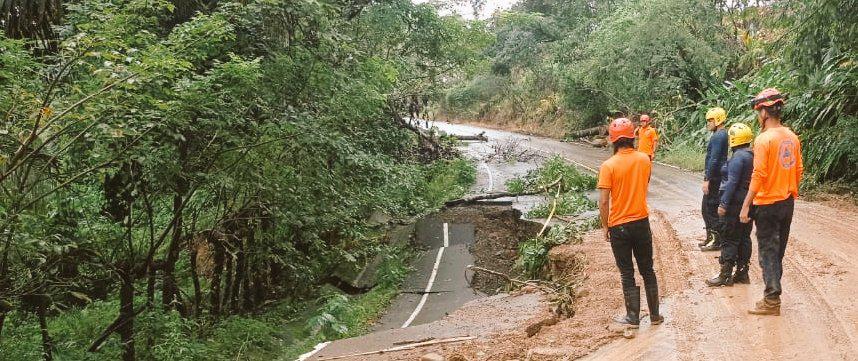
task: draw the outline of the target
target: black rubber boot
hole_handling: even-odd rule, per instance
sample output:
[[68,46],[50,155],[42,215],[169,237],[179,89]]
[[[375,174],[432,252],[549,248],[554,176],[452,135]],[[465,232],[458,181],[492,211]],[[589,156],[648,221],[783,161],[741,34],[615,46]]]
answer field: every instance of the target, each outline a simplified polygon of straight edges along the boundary
[[711,234],[711,238],[709,242],[705,245],[701,247],[701,251],[716,251],[721,249],[721,238],[718,232],[712,231]]
[[623,289],[626,312],[626,316],[618,316],[614,318],[614,321],[621,324],[626,325],[631,328],[639,328],[640,302],[640,287],[632,287],[632,288]]
[[721,265],[721,270],[718,276],[707,280],[706,281],[707,286],[711,287],[728,286],[732,286],[734,281],[732,273],[733,269],[733,265],[730,261]]
[[706,236],[702,241],[698,242],[698,247],[703,247],[710,243],[712,239],[712,233],[711,231],[707,229],[706,232]]
[[659,295],[658,288],[657,284],[649,284],[645,286],[645,291],[646,295],[647,305],[649,309],[651,324],[656,325],[663,323],[664,317],[660,315],[659,308]]
[[733,282],[741,284],[750,284],[749,271],[749,264],[744,264],[746,265],[741,265],[737,266],[735,273],[733,276]]

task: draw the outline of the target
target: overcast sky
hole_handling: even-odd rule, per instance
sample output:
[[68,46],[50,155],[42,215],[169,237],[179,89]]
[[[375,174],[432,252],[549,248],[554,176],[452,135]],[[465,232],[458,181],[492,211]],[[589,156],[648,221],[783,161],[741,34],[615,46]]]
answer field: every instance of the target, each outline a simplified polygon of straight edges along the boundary
[[[466,18],[473,18],[473,13],[469,0],[463,0],[459,1],[453,0],[411,0],[416,3],[434,2],[444,4],[448,4],[451,10],[442,11],[441,13],[445,14],[450,11],[454,11]],[[484,19],[488,18],[497,10],[508,9],[518,1],[512,0],[486,0],[485,5],[479,17],[479,18]]]

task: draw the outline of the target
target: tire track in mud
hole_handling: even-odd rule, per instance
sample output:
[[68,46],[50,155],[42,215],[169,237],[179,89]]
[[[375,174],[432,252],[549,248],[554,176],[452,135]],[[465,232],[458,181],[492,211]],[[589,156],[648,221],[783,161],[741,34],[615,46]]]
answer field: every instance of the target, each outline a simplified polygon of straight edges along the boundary
[[655,262],[659,278],[660,290],[666,296],[680,292],[690,286],[689,280],[686,276],[690,274],[688,257],[682,250],[682,244],[673,228],[662,211],[655,210],[650,212],[651,227],[652,231]]
[[[787,282],[792,283],[799,287],[795,290],[784,287],[784,296],[794,300],[801,300],[795,304],[800,310],[792,310],[792,304],[787,311],[794,312],[799,318],[803,318],[810,322],[820,319],[833,320],[825,325],[827,336],[838,347],[840,355],[846,358],[849,350],[858,350],[858,343],[856,343],[855,325],[848,326],[828,300],[826,294],[815,285],[817,276],[813,276],[811,269],[808,265],[802,252],[795,252],[789,257],[785,257],[784,266],[784,274]],[[814,307],[806,307],[804,303],[809,301]],[[794,238],[790,238],[790,242],[797,243]],[[822,317],[813,311],[821,311]]]
[[[680,346],[677,342],[676,328],[672,326],[676,312],[673,306],[677,299],[681,297],[681,292],[689,287],[690,264],[687,255],[683,250],[682,242],[665,213],[658,210],[650,210],[650,220],[653,243],[653,253],[655,270],[658,278],[661,304],[661,312],[666,318],[665,324],[654,326],[650,324],[648,318],[642,318],[640,329],[636,333],[635,339],[631,341],[620,340],[603,347],[582,359],[591,360],[668,359],[672,355],[676,355]],[[645,293],[642,288],[641,303],[643,313],[644,306],[648,307],[645,300]],[[640,275],[635,275],[640,283]]]

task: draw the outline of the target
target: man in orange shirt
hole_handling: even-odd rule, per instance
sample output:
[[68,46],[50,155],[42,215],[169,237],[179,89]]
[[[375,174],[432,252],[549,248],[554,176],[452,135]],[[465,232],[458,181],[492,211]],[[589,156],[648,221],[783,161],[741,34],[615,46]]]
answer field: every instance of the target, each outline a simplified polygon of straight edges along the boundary
[[759,258],[765,285],[764,298],[755,304],[755,308],[748,311],[752,315],[780,315],[782,265],[794,210],[794,201],[797,196],[803,170],[800,140],[790,129],[782,125],[781,114],[784,103],[784,96],[776,89],[770,88],[764,90],[751,101],[754,110],[758,111],[758,118],[762,131],[755,139],[753,149],[754,157],[751,181],[740,215],[740,222],[748,223],[752,202],[754,211],[753,217],[757,232]]
[[653,267],[653,257],[652,238],[648,216],[646,198],[652,164],[648,155],[634,150],[634,126],[626,117],[613,120],[609,127],[609,139],[613,145],[614,155],[603,163],[600,168],[597,186],[600,190],[600,217],[604,232],[605,240],[610,242],[616,263],[620,271],[626,311],[626,315],[615,318],[616,322],[635,328],[639,326],[640,306],[640,287],[636,286],[634,275],[633,255],[643,280],[652,324],[660,324],[664,319],[659,313],[659,305],[657,279]]
[[640,116],[640,126],[637,132],[639,138],[638,141],[638,151],[645,153],[649,156],[650,160],[654,160],[654,154],[657,148],[658,134],[655,128],[651,126],[651,119],[646,113]]

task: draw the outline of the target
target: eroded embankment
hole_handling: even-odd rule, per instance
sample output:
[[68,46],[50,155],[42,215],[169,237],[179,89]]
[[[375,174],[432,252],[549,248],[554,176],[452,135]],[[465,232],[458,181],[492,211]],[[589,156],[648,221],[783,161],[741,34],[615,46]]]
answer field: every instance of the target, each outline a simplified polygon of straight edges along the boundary
[[[583,272],[585,278],[581,286],[575,290],[574,316],[557,320],[556,324],[543,321],[553,316],[550,302],[543,302],[539,307],[550,309],[540,315],[546,319],[531,318],[516,328],[496,333],[492,336],[462,343],[434,348],[424,348],[395,355],[388,355],[388,360],[414,360],[427,353],[434,352],[449,358],[453,356],[460,360],[480,361],[485,360],[570,360],[584,357],[601,346],[623,336],[621,328],[614,327],[610,321],[613,316],[622,312],[623,306],[619,275],[609,246],[598,229],[584,234],[581,244],[565,244],[552,248],[549,254],[551,272],[560,275],[568,273]],[[662,213],[656,211],[650,216],[654,239],[656,269],[663,300],[668,299],[686,287],[688,261],[682,256],[680,240]],[[647,331],[652,327],[645,317],[637,338],[647,338],[652,333]],[[543,323],[537,332],[529,336],[528,327],[539,322]],[[657,347],[669,348],[673,346],[665,344]],[[646,313],[645,301],[641,308]]]
[[[518,257],[518,247],[521,242],[536,235],[541,228],[541,224],[523,219],[520,211],[507,206],[475,205],[473,206],[459,207],[448,209],[440,213],[439,217],[446,222],[472,224],[475,230],[474,241],[469,250],[474,259],[474,265],[497,272],[509,275],[515,273],[515,264]],[[501,277],[479,272],[473,274],[469,274],[471,286],[484,293],[492,295],[509,290],[507,281]]]

